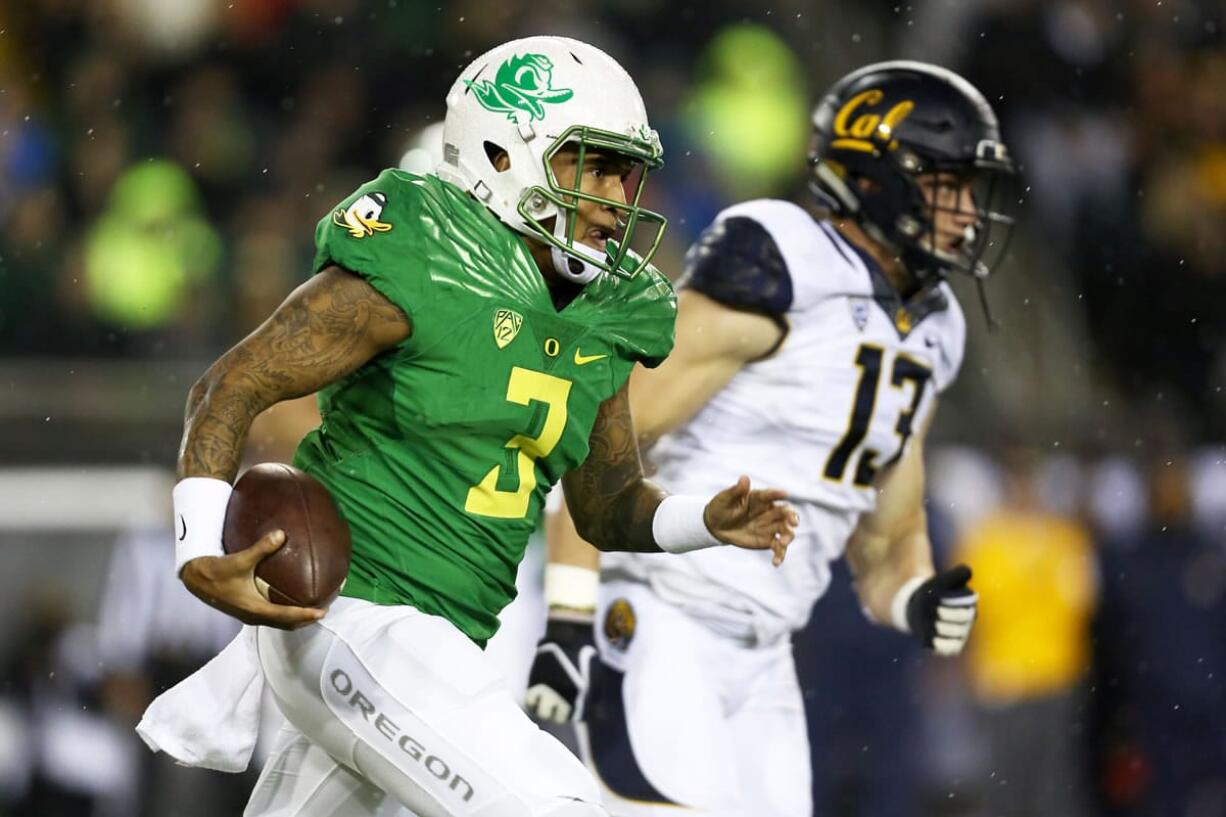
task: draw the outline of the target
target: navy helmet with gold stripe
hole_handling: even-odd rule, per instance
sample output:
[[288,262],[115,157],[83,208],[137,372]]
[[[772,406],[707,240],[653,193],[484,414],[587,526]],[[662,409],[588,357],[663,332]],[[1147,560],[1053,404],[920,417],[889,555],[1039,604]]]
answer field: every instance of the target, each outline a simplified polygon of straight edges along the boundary
[[[921,62],[893,61],[865,66],[839,79],[815,108],[810,152],[811,190],[834,215],[855,219],[873,239],[898,252],[908,271],[921,283],[957,270],[984,279],[1003,254],[1013,220],[999,211],[999,203],[1005,193],[1002,181],[1014,173],[1013,163],[1000,136],[998,121],[989,103],[975,87],[953,71]],[[929,174],[972,186],[976,218],[954,250],[937,247],[934,224],[939,203],[925,199],[919,180]]]

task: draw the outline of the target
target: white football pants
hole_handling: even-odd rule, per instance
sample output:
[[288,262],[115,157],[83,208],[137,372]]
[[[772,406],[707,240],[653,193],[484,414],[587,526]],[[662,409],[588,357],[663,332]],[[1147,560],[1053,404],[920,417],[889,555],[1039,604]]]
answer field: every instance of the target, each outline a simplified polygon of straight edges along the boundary
[[293,632],[260,627],[257,638],[260,661],[269,688],[290,725],[281,733],[244,813],[245,817],[520,817],[605,817],[595,782],[577,759],[524,714],[480,649],[448,621],[405,606],[380,606],[341,597],[321,622]]
[[699,817],[811,817],[810,756],[804,710],[789,638],[768,646],[746,644],[723,637],[657,597],[647,586],[633,581],[603,582],[596,621],[596,638],[602,660],[593,664],[593,682],[579,734],[584,760],[597,776],[612,817],[676,817],[680,805]]

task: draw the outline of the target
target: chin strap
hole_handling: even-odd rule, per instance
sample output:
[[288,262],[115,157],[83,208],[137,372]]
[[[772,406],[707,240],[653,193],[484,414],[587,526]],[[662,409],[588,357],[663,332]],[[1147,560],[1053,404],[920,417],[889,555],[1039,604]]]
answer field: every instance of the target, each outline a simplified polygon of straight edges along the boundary
[[555,271],[566,279],[578,284],[584,285],[595,279],[602,272],[601,268],[583,258],[579,254],[596,261],[602,258],[601,254],[594,249],[580,244],[571,245],[570,251],[566,252],[556,247],[551,247],[551,256]]
[[976,275],[975,280],[980,303],[984,313],[989,331],[994,333],[1000,329],[1000,324],[995,320],[991,311],[986,291],[985,279]]
[[551,246],[551,257],[555,271],[566,279],[578,284],[584,285],[594,280],[602,272],[601,268],[590,261],[603,261],[606,254],[579,242],[567,242],[567,219],[559,217],[554,231],[555,237],[564,243],[568,243],[569,250],[565,251],[555,246]]
[[[988,275],[988,268],[977,260],[971,261],[969,270],[963,262],[944,253],[921,249],[913,246],[904,246],[904,263],[908,269],[919,268],[925,264],[930,264],[934,258],[949,265],[944,269],[953,269],[970,276],[975,282],[978,297],[989,331],[994,333],[1002,327],[994,318],[987,295],[986,282]],[[926,283],[932,280],[947,279],[947,274],[938,266],[937,271],[920,278]],[[907,253],[912,253],[914,260],[907,258]]]

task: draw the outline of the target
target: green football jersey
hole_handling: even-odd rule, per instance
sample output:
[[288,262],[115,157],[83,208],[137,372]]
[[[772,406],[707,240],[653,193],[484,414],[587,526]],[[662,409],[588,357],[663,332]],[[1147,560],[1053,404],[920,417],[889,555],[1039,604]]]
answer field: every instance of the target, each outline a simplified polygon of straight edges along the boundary
[[301,442],[294,462],[329,487],[352,531],[353,557],[343,594],[382,604],[407,604],[448,619],[481,645],[498,629],[497,613],[514,597],[517,568],[550,486],[586,459],[590,432],[599,406],[623,385],[636,362],[656,366],[672,348],[677,301],[667,279],[650,267],[629,278],[603,273],[562,310],[555,309],[546,282],[520,237],[471,196],[439,178],[387,170],[348,198],[316,227],[315,272],[333,263],[360,275],[408,316],[413,327],[409,339],[318,394],[323,424]]

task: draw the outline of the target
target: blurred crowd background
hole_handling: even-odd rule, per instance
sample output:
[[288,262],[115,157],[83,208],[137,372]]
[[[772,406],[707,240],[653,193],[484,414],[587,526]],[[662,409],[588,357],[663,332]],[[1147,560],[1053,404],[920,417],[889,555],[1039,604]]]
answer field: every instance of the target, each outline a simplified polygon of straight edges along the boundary
[[[649,204],[671,218],[658,266],[675,277],[686,246],[723,206],[751,196],[802,196],[809,108],[839,75],[866,62],[902,57],[933,61],[964,73],[993,102],[1025,180],[1018,238],[988,292],[1000,329],[990,333],[970,287],[959,286],[971,325],[965,366],[932,431],[930,516],[941,562],[969,561],[983,606],[969,656],[940,663],[859,617],[844,571],[797,644],[814,748],[816,815],[1226,816],[1226,190],[1226,5],[1218,0],[795,0],[619,0],[371,0],[23,0],[0,5],[0,815],[238,815],[251,779],[178,769],[145,753],[130,730],[148,698],[208,658],[233,630],[170,582],[168,490],[187,386],[219,352],[255,326],[309,271],[314,223],[360,183],[387,166],[421,167],[450,82],[474,54],[513,36],[548,32],[580,37],[612,52],[636,77],[665,145],[667,166],[648,182]],[[286,458],[314,415],[308,401],[280,408],[253,433],[251,460]],[[522,647],[534,641],[534,607],[499,647],[513,674],[527,671]],[[520,576],[530,606],[540,580],[531,567]]]

